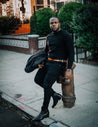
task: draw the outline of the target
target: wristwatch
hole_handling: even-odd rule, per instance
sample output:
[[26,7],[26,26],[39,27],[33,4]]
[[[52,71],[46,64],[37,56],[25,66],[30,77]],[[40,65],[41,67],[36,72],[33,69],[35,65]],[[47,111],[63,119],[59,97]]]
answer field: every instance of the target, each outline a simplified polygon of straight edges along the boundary
[[67,71],[71,71],[71,69],[67,69]]

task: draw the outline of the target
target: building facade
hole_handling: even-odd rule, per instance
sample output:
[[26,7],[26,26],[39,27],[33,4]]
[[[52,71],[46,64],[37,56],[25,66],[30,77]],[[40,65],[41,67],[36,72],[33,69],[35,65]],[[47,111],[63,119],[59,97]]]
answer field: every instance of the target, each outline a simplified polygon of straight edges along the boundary
[[21,19],[22,20],[26,19],[30,19],[31,16],[34,11],[35,9],[35,11],[41,8],[50,7],[53,11],[58,10],[65,4],[71,1],[85,3],[92,3],[92,2],[96,4],[98,4],[98,2],[95,2],[98,0],[0,0],[0,15],[4,16],[9,15],[13,15]]
[[9,15],[13,15],[19,17],[22,21],[24,16],[25,19],[29,19],[34,11],[34,9],[37,10],[41,8],[50,7],[50,5],[51,1],[54,1],[52,0],[0,0],[0,15],[4,16]]

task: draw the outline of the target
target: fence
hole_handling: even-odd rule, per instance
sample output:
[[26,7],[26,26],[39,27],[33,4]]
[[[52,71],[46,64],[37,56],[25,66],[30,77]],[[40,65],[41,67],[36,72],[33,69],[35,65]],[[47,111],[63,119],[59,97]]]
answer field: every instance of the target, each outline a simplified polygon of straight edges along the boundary
[[[0,36],[0,49],[5,49],[14,51],[28,54],[33,54],[37,52],[39,50],[41,50],[45,47],[46,43],[46,37],[39,37],[39,35],[31,35],[17,36],[7,35],[5,36]],[[86,58],[89,54],[88,52],[85,52],[83,48],[80,48],[75,46],[74,48],[75,62],[81,62],[81,60]]]
[[75,62],[78,62],[76,63],[81,62],[83,61],[81,60],[87,59],[87,57],[91,55],[89,52],[84,50],[84,48],[81,48],[76,46],[74,47],[75,51]]

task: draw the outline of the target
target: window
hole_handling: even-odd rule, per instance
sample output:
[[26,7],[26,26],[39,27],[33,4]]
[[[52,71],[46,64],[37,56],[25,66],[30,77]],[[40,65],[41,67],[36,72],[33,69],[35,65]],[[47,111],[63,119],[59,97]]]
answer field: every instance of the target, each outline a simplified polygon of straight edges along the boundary
[[50,5],[50,0],[48,0],[48,5]]
[[36,4],[43,4],[43,0],[36,0]]

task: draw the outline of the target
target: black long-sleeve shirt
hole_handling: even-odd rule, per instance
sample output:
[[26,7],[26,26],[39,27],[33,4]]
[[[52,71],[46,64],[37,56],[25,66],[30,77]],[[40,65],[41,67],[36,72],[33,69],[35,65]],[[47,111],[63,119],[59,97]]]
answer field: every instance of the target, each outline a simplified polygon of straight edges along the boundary
[[46,51],[48,51],[48,57],[52,58],[53,59],[60,59],[67,60],[68,58],[68,69],[71,69],[73,61],[74,61],[74,51],[73,42],[71,37],[68,32],[65,31],[65,30],[61,30],[58,32],[51,32],[47,37],[47,41],[48,45],[46,47]]

